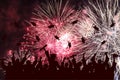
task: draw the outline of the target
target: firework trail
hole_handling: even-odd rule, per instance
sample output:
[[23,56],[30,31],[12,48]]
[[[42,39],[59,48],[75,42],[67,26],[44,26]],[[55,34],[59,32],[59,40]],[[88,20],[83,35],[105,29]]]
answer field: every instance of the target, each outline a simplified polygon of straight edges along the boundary
[[29,23],[31,27],[28,27],[27,31],[29,32],[23,37],[28,40],[27,41],[25,44],[24,42],[22,47],[23,47],[27,49],[32,49],[36,50],[32,52],[40,53],[38,54],[42,56],[42,52],[39,52],[39,49],[46,45],[47,45],[46,48],[50,53],[55,53],[61,56],[68,56],[80,54],[80,55],[77,56],[81,56],[76,60],[79,61],[82,59],[80,58],[83,53],[86,53],[86,58],[90,57],[93,53],[91,52],[96,52],[96,43],[94,43],[91,37],[92,36],[93,36],[94,31],[93,24],[90,20],[88,16],[86,16],[86,10],[76,10],[75,11],[74,6],[70,0],[65,1],[61,0],[48,0],[50,1],[45,1],[45,2],[38,5],[35,8],[34,16]]
[[[101,45],[96,47],[98,48],[96,48],[98,53],[96,54],[99,56],[104,57],[104,54],[100,54],[103,52],[108,52],[108,53],[110,60],[111,58],[110,63],[113,61],[112,54],[118,54],[119,56],[120,52],[120,48],[119,50],[120,44],[120,40],[119,42],[120,34],[119,36],[120,30],[120,26],[119,28],[120,24],[120,15],[119,0],[93,0],[95,1],[91,0],[88,0],[88,3],[86,7],[85,8],[86,12],[87,10],[87,14],[91,20],[94,25],[93,27],[96,31],[94,35],[92,37],[92,41],[98,45]],[[117,67],[117,70],[115,72],[115,78],[116,76],[115,80],[117,80],[119,78],[119,74],[117,74],[119,70]],[[118,67],[119,65],[119,60],[118,60],[116,61],[117,65]],[[119,59],[119,57],[117,58]]]
[[[71,0],[65,0],[67,1],[59,0],[46,0],[45,2],[41,3],[35,7],[35,10],[33,14],[34,15],[31,19],[31,21],[27,21],[30,25],[31,26],[27,28],[27,34],[24,35],[23,38],[25,41],[22,42],[22,45],[20,50],[29,49],[36,55],[41,56],[45,56],[44,54],[44,50],[40,50],[40,48],[45,47],[43,46],[48,45],[44,48],[50,52],[48,53],[56,53],[59,57],[59,58],[67,56],[67,57],[70,56],[80,54],[79,56],[83,55],[83,51],[86,52],[87,56],[85,57],[88,57],[92,54],[89,54],[90,51],[95,50],[95,43],[94,45],[89,38],[93,35],[94,29],[92,28],[92,24],[86,15],[84,15],[85,10],[76,10],[74,9],[74,5]],[[81,60],[79,59],[79,57],[77,61]],[[90,48],[94,47],[93,49]]]
[[37,18],[34,19],[37,19],[39,22],[40,18],[41,20],[45,20],[46,23],[46,20],[55,25],[55,26],[62,25],[62,23],[64,23],[68,21],[70,21],[71,17],[72,19],[75,13],[74,6],[75,5],[73,5],[71,0],[64,0],[66,1],[60,0],[46,0],[46,1],[40,4],[35,8],[35,12],[32,14],[36,15]]
[[23,43],[22,48],[24,48],[34,50],[33,52],[39,53],[39,55],[43,55],[42,52],[43,50],[40,51],[40,47],[41,48],[46,45],[46,50],[47,50],[51,53],[55,53],[61,55],[68,55],[74,52],[72,51],[75,50],[76,47],[73,46],[73,44],[78,44],[76,43],[80,40],[77,40],[77,36],[76,36],[72,34],[72,29],[74,28],[75,20],[75,19],[79,18],[76,16],[80,15],[78,13],[78,11],[74,10],[74,6],[70,0],[62,1],[64,0],[46,0],[46,1],[41,3],[35,7],[35,10],[33,14],[34,15],[29,23],[28,21],[26,22],[30,24],[30,27],[27,28],[27,34],[25,34],[23,38],[28,41],[24,42]]
[[[119,52],[120,41],[119,40],[119,19],[117,19],[119,16],[119,7],[118,0],[106,0],[108,1],[103,0],[99,0],[91,1],[93,0],[88,0],[88,3],[86,7],[85,8],[87,12],[87,14],[91,20],[93,24],[93,27],[95,30],[96,31],[92,37],[93,41],[97,44],[99,45],[103,42],[104,42],[104,46],[101,46],[101,47],[98,52],[101,51],[99,52],[104,51],[109,52],[110,56],[112,53],[116,53],[117,51]],[[102,51],[101,49],[102,47]]]

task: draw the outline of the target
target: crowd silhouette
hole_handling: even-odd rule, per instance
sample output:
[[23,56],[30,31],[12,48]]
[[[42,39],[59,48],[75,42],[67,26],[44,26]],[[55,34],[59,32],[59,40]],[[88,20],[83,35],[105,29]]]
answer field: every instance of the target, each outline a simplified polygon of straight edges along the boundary
[[5,72],[5,76],[6,80],[9,79],[83,79],[96,79],[94,80],[103,79],[107,80],[105,79],[113,80],[114,74],[114,70],[116,63],[115,64],[115,59],[114,55],[113,58],[114,59],[111,67],[108,62],[109,62],[109,58],[106,52],[105,54],[106,58],[104,62],[102,60],[98,60],[97,63],[95,59],[96,54],[92,57],[90,62],[88,63],[86,63],[86,60],[84,54],[82,60],[80,62],[76,62],[75,56],[72,56],[72,59],[68,58],[65,57],[60,64],[57,60],[56,62],[56,54],[49,54],[49,52],[44,49],[45,50],[45,54],[48,61],[48,63],[42,63],[42,58],[41,56],[38,60],[38,57],[35,57],[35,59],[32,63],[29,59],[28,61],[28,53],[26,53],[24,57],[20,60],[15,58],[14,53],[11,58],[11,61],[8,62],[6,66],[5,59],[1,60],[1,66]]

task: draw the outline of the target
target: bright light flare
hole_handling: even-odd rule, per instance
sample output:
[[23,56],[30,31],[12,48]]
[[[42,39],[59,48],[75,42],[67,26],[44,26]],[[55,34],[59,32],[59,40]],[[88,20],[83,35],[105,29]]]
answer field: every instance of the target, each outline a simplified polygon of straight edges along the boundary
[[70,47],[69,49],[68,43],[70,38],[70,34],[67,33],[63,35],[60,37],[60,40],[57,40],[56,43],[56,50],[57,54],[63,54],[66,55],[71,53],[69,51]]
[[13,54],[13,50],[8,50],[7,53],[7,55],[12,56]]

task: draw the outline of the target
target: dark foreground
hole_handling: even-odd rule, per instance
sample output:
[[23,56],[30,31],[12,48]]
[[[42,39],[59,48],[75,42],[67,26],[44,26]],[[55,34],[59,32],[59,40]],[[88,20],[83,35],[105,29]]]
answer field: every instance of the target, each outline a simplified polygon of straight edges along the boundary
[[[5,80],[48,80],[53,79],[57,80],[61,79],[66,80],[113,80],[114,74],[114,70],[116,65],[115,61],[115,57],[113,56],[114,59],[111,67],[109,64],[109,59],[107,53],[105,53],[106,57],[105,61],[99,60],[96,63],[95,58],[96,55],[95,55],[91,58],[91,62],[87,64],[84,55],[83,56],[82,60],[80,62],[76,63],[76,60],[74,56],[72,56],[72,59],[66,58],[60,63],[59,64],[56,60],[56,55],[54,54],[49,54],[48,51],[45,51],[45,52],[47,59],[46,63],[42,60],[42,57],[39,58],[37,57],[36,56],[34,62],[29,61],[28,58],[28,53],[25,54],[24,57],[20,58],[15,58],[14,53],[13,54],[11,58],[11,61],[8,61],[6,64],[6,59],[4,60],[3,58],[1,61],[1,66],[4,71],[5,71],[4,75],[5,79]],[[4,79],[4,78],[2,79],[3,75],[2,77],[0,76],[1,77],[0,80],[2,80]],[[44,64],[42,63],[44,62]],[[2,73],[1,74],[2,76]]]

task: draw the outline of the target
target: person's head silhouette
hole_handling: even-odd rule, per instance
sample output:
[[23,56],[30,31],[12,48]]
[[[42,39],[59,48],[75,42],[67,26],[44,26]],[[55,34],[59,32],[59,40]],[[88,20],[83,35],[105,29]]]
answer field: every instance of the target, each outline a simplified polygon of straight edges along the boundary
[[56,54],[49,54],[51,55],[51,59],[54,60],[56,59]]
[[102,62],[99,58],[98,63],[99,64],[103,63]]
[[31,63],[29,60],[25,63],[28,65],[32,64]]

